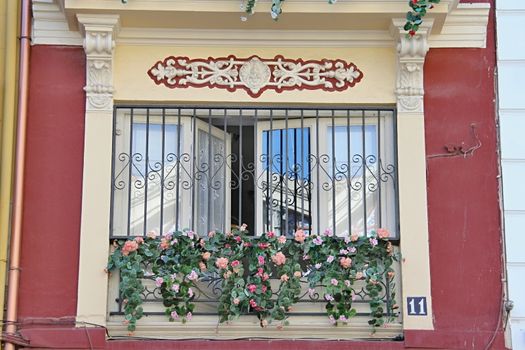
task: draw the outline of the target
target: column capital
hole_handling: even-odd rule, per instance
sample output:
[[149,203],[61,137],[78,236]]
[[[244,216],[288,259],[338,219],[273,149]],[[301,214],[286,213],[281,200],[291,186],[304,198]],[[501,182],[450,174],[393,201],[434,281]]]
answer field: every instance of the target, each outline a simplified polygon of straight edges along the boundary
[[115,38],[120,26],[119,15],[100,15],[78,14],[77,17],[82,35],[84,36],[83,44],[86,55],[86,85],[84,89],[86,92],[86,111],[111,111],[113,107],[113,56],[115,44]]
[[416,35],[409,37],[404,29],[405,20],[397,19],[393,19],[390,29],[391,34],[397,42],[396,48],[397,54],[397,76],[395,92],[397,97],[397,107],[398,113],[412,113],[423,114],[424,110],[423,101],[424,90],[423,79],[424,75],[423,66],[426,55],[429,49],[428,38],[433,25],[433,20],[429,19],[422,23]]

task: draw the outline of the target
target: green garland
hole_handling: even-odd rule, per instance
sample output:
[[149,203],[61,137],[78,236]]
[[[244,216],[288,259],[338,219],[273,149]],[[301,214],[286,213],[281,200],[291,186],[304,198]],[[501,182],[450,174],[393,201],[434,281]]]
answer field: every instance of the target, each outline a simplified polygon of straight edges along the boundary
[[[370,307],[370,324],[374,330],[397,316],[397,306],[394,301],[393,262],[399,258],[395,255],[386,230],[379,229],[368,236],[352,235],[343,239],[336,237],[328,229],[321,235],[306,236],[302,230],[297,231],[293,239],[287,239],[270,231],[258,238],[246,236],[246,229],[244,225],[228,233],[210,232],[207,239],[201,238],[191,231],[176,232],[160,237],[151,234],[125,241],[115,241],[107,266],[107,271],[120,270],[120,296],[123,305],[124,321],[129,331],[135,331],[137,321],[144,313],[142,306],[144,289],[143,280],[153,280],[160,293],[169,321],[190,321],[195,307],[194,299],[198,287],[196,282],[204,277],[215,276],[220,280],[221,294],[217,311],[221,323],[233,321],[241,315],[252,314],[257,316],[263,328],[275,320],[282,326],[287,325],[288,313],[299,300],[301,292],[301,279],[308,281],[310,293],[317,293],[314,288],[322,287],[322,295],[326,302],[327,315],[332,325],[345,324],[357,313],[353,306],[356,284],[364,284]],[[281,280],[278,287],[273,291],[269,279]],[[388,295],[386,305],[382,296]]]
[[[428,9],[433,9],[434,4],[438,4],[441,0],[410,0],[408,1],[411,11],[408,11],[406,17],[407,21],[404,27],[409,37],[414,36],[422,23],[422,19],[426,14]],[[273,19],[277,20],[282,12],[282,7],[284,0],[272,0],[272,4],[270,9],[270,13]],[[242,6],[247,14],[251,15],[255,13],[255,9],[257,0],[244,0],[244,4]],[[329,5],[337,2],[337,0],[328,0]],[[128,0],[120,0],[124,3],[128,3]]]

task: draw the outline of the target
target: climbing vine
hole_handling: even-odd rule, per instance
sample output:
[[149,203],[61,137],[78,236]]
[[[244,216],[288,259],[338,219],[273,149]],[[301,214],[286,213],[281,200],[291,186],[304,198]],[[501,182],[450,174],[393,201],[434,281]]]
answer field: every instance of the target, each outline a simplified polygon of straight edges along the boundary
[[[414,36],[423,22],[423,18],[427,13],[428,10],[433,8],[434,4],[438,4],[441,0],[409,0],[408,3],[411,10],[407,12],[406,21],[404,28],[409,36]],[[283,4],[286,0],[272,0],[270,10],[270,16],[276,21],[283,12]],[[257,2],[257,0],[242,0],[241,5],[241,9],[245,11],[249,15],[254,15]],[[327,0],[329,4],[335,4],[338,0]],[[121,0],[123,4],[129,1],[127,0]],[[242,16],[243,21],[248,17]]]
[[370,324],[373,330],[396,317],[398,307],[394,301],[395,295],[393,262],[398,259],[388,238],[389,232],[381,228],[366,235],[353,234],[345,237],[335,237],[330,229],[319,235],[308,235],[302,230],[297,230],[292,238],[281,237],[270,231],[258,237],[247,236],[246,225],[227,233],[210,231],[207,237],[200,237],[192,231],[188,230],[157,236],[153,233],[123,241],[115,241],[107,266],[108,273],[115,270],[120,271],[120,300],[123,307],[124,321],[129,331],[135,331],[137,321],[144,315],[143,307],[145,283],[154,283],[165,309],[165,313],[169,321],[187,322],[192,319],[200,282],[216,280],[220,285],[217,313],[221,323],[235,320],[241,315],[256,315],[262,328],[276,321],[282,327],[288,323],[287,319],[293,305],[299,301],[302,293],[301,284],[307,284],[309,294],[320,293],[325,302],[326,313],[332,325],[345,324],[358,313],[353,305],[359,291],[365,292],[370,309]]

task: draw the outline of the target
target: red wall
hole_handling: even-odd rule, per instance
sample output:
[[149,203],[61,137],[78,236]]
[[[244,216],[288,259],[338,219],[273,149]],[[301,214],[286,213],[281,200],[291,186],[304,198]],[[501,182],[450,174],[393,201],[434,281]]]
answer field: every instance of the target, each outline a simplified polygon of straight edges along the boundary
[[73,48],[42,46],[34,46],[31,51],[29,89],[26,170],[24,187],[25,197],[22,243],[19,318],[75,316],[76,312],[76,301],[81,203],[85,95],[82,89],[85,84],[85,56],[82,48]]
[[[498,191],[498,153],[494,95],[495,46],[492,16],[488,29],[487,49],[442,49],[429,51],[425,66],[425,90],[428,206],[430,241],[432,297],[437,337],[431,340],[424,335],[406,339],[417,346],[423,341],[428,344],[444,344],[456,348],[483,349],[498,327],[498,316],[502,305],[501,260],[501,230]],[[444,146],[452,144],[463,146],[467,149],[478,144],[470,129],[473,123],[482,146],[469,156],[441,157],[436,155],[447,153]],[[500,338],[493,348],[503,348]]]
[[[487,49],[432,49],[428,54],[425,69],[425,91],[428,193],[432,291],[436,331],[406,331],[404,342],[343,342],[257,341],[228,342],[208,341],[161,342],[104,341],[103,332],[95,331],[88,340],[85,332],[73,332],[70,327],[26,329],[24,334],[36,345],[63,348],[71,347],[88,349],[90,340],[94,348],[119,349],[245,349],[249,347],[255,350],[273,347],[281,349],[384,349],[419,348],[454,349],[484,349],[495,330],[502,329],[498,323],[501,301],[501,244],[500,212],[498,198],[498,160],[496,136],[493,75],[495,62],[493,24],[491,19]],[[26,174],[22,265],[19,314],[20,318],[43,317],[70,317],[76,314],[76,303],[83,147],[85,60],[82,48],[36,46],[32,48],[30,86],[29,119]],[[469,128],[474,123],[482,146],[468,157],[433,156],[446,153],[445,145],[454,144],[469,147],[477,144]],[[500,331],[491,349],[504,348]]]

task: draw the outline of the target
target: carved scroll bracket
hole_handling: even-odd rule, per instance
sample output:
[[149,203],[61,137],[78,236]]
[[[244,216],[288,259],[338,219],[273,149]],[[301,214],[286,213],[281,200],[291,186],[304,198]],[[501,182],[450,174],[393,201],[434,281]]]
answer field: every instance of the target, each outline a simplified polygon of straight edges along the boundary
[[393,20],[391,28],[391,33],[397,41],[397,76],[395,92],[397,97],[397,105],[398,113],[412,113],[423,114],[424,110],[423,98],[424,92],[424,88],[423,79],[424,75],[423,68],[426,54],[429,50],[428,39],[429,34],[432,27],[433,21],[429,20],[422,24],[417,34],[413,37],[407,37],[406,32],[403,28],[405,20]]
[[113,53],[115,44],[114,38],[119,28],[119,15],[87,15],[79,14],[77,17],[80,25],[80,29],[84,37],[84,48],[87,60],[86,65],[86,85],[84,89],[86,92],[86,110],[90,111],[111,111],[113,107]]

